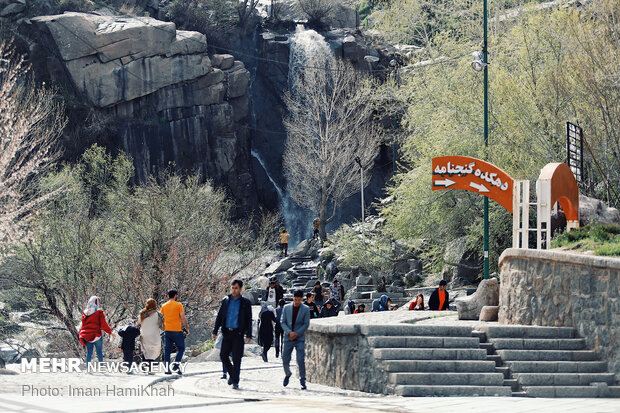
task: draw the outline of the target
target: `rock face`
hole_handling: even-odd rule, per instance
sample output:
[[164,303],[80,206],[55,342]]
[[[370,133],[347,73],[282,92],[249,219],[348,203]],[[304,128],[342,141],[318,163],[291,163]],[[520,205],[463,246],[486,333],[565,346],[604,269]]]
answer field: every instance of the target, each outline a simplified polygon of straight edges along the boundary
[[497,278],[490,278],[481,281],[475,293],[469,296],[456,299],[455,302],[458,313],[458,318],[462,320],[478,320],[480,316],[482,308],[486,306],[494,306],[498,305],[499,299],[499,284]]
[[479,318],[479,321],[490,322],[495,321],[499,320],[498,319],[499,306],[484,306],[481,310]]
[[500,258],[501,280],[499,303],[499,324],[513,324],[574,327],[585,340],[588,348],[597,350],[602,360],[607,360],[610,371],[616,372],[616,377],[620,377],[620,283],[620,259],[573,254],[564,252],[540,250],[507,249]]
[[620,224],[620,212],[615,208],[609,207],[604,204],[600,200],[582,195],[579,196],[580,216],[580,225],[584,226],[592,223],[609,224]]
[[461,237],[450,242],[446,247],[444,258],[445,265],[442,274],[443,279],[450,283],[451,286],[461,286],[475,282],[480,272],[480,268],[477,266],[477,262],[473,259],[471,251],[468,249],[466,237]]
[[177,30],[175,24],[146,17],[104,16],[82,13],[66,13],[61,15],[35,17],[32,21],[36,29],[38,41],[54,55],[48,58],[49,65],[62,66],[76,95],[98,110],[114,118],[118,133],[111,140],[114,145],[133,156],[137,182],[143,182],[152,174],[156,175],[173,164],[178,170],[195,173],[227,187],[236,202],[238,215],[256,208],[257,193],[250,165],[250,140],[247,129],[249,72],[240,61],[235,61],[232,55],[207,56],[207,40],[202,33]]

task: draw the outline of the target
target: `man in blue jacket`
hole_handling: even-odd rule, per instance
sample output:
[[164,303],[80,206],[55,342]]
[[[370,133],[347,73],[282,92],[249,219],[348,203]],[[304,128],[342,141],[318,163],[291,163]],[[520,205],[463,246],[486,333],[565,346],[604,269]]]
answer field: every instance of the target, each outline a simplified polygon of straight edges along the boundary
[[306,389],[305,350],[305,334],[310,322],[310,312],[308,307],[302,303],[303,297],[303,290],[298,290],[294,292],[294,298],[293,303],[286,305],[283,310],[281,324],[284,334],[283,341],[282,360],[285,373],[283,384],[286,387],[292,374],[290,368],[290,362],[293,349],[296,349],[296,357],[301,387],[302,391]]
[[[214,342],[220,328],[222,329],[223,335],[220,352],[220,358],[229,374],[228,384],[232,385],[233,389],[238,389],[241,359],[244,351],[244,336],[246,337],[245,343],[249,343],[252,337],[252,324],[251,305],[250,301],[241,295],[243,284],[241,280],[235,279],[231,284],[231,294],[223,299],[218,313],[212,335]],[[232,363],[229,359],[232,353]]]

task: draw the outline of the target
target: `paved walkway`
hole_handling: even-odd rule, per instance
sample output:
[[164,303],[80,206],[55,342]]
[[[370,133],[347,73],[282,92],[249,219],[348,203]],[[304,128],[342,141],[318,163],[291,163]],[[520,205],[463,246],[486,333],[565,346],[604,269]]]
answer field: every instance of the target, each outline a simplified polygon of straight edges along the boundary
[[[274,359],[273,349],[270,353],[271,362],[265,363],[257,356],[244,357],[239,391],[235,391],[222,380],[219,362],[189,363],[187,372],[183,377],[159,375],[154,376],[115,374],[71,374],[53,373],[23,374],[12,376],[0,376],[0,412],[46,412],[177,411],[185,413],[203,412],[210,407],[232,412],[301,412],[318,409],[327,412],[428,412],[438,408],[446,412],[474,411],[480,413],[514,412],[607,413],[620,413],[620,399],[543,399],[479,397],[471,398],[407,398],[370,394],[309,383],[306,391],[301,390],[294,374],[287,389],[281,385],[284,375],[279,359]],[[22,392],[23,383],[39,388],[56,387],[65,389],[64,397],[44,397]],[[151,394],[122,397],[106,394],[106,388],[139,389],[154,382]],[[102,395],[97,397],[84,395],[67,396],[66,390],[70,384],[74,388],[101,388]],[[165,396],[152,395],[161,391]]]

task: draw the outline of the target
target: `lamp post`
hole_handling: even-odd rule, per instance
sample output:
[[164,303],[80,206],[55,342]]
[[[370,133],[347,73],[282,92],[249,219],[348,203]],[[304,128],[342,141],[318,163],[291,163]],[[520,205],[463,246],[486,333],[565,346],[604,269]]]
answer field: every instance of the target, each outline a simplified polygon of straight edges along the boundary
[[[484,156],[486,161],[488,157],[488,43],[487,35],[488,31],[487,10],[487,0],[483,0],[483,36],[482,51],[477,51],[473,53],[473,60],[471,64],[473,69],[478,72],[483,71],[483,127],[485,151]],[[489,202],[488,197],[484,197],[484,216],[483,220],[484,224],[484,242],[483,246],[484,268],[484,279],[489,279]]]
[[361,183],[361,220],[363,224],[365,218],[364,215],[364,187],[363,168],[359,156],[355,156],[355,162],[359,165],[360,169]]

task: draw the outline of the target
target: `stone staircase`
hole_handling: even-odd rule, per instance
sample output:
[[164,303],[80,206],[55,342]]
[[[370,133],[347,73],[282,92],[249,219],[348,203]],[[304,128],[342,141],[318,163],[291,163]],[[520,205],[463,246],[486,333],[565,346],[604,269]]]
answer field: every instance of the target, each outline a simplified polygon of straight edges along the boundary
[[556,397],[620,397],[620,386],[615,386],[615,374],[607,372],[607,363],[599,360],[595,351],[587,350],[585,340],[578,337],[575,329],[566,327],[510,326],[489,326],[486,332],[490,344],[497,353],[506,377],[505,384],[512,387],[514,396],[541,397],[551,398]]
[[302,289],[306,293],[312,290],[315,283],[318,279],[316,275],[316,266],[312,264],[313,262],[311,257],[307,256],[299,256],[295,257],[288,257],[294,263],[293,267],[288,271],[293,273],[293,279],[288,292],[284,296],[285,301],[289,302],[293,300],[293,292],[298,289]]
[[388,390],[400,396],[512,396],[512,389],[508,386],[504,386],[504,373],[496,369],[497,362],[492,356],[490,360],[486,348],[481,348],[479,337],[472,333],[472,327],[396,325],[368,326],[368,341],[377,362],[385,371],[389,380]]

